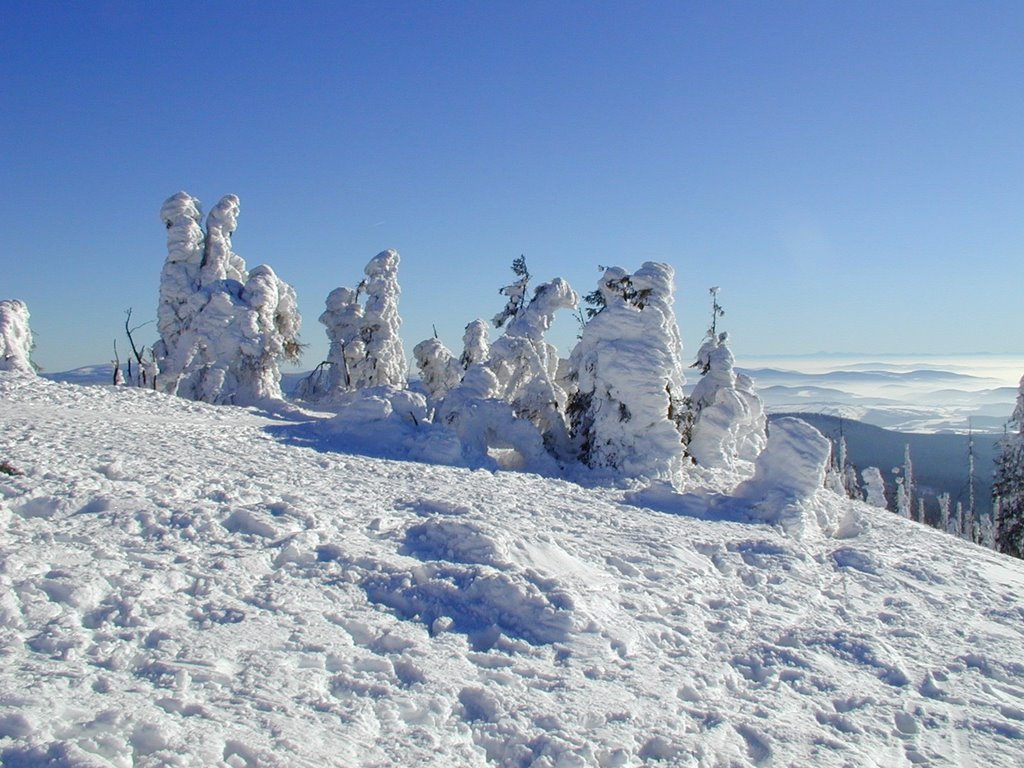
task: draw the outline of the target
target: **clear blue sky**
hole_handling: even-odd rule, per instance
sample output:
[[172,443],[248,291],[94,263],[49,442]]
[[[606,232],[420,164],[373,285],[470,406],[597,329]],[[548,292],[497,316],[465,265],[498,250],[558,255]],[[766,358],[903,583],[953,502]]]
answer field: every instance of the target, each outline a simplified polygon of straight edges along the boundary
[[[139,321],[155,317],[159,275],[167,250],[158,212],[163,199],[183,188],[211,207],[223,193],[239,194],[243,208],[233,245],[250,267],[266,262],[298,290],[310,366],[323,356],[327,342],[317,319],[331,288],[358,283],[364,263],[385,247],[400,250],[406,352],[436,325],[444,342],[456,349],[466,321],[498,311],[512,258],[523,253],[537,279],[565,276],[581,294],[593,289],[599,263],[635,268],[647,259],[670,262],[677,270],[677,309],[687,355],[696,349],[708,318],[707,287],[718,284],[737,355],[816,352],[1024,352],[1024,2],[550,2],[234,3],[0,2],[0,297],[27,301],[37,338],[36,360],[50,371],[107,361],[129,305]],[[568,315],[556,323],[555,343],[569,344],[577,330]]]

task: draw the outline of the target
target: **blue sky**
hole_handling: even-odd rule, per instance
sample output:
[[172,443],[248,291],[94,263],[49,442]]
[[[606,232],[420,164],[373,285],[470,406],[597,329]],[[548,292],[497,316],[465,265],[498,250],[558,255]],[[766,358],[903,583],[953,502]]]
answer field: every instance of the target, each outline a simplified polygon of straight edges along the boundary
[[[465,322],[497,313],[512,259],[522,253],[537,280],[565,276],[581,294],[593,289],[600,263],[634,269],[646,260],[667,261],[677,270],[677,312],[687,354],[695,351],[709,316],[707,288],[717,284],[737,355],[826,352],[879,353],[1024,352],[1024,45],[1024,4],[1016,2],[394,3],[57,3],[1,1],[0,10],[0,297],[27,301],[37,338],[36,361],[53,371],[109,360],[128,306],[140,322],[155,317],[159,275],[166,252],[159,204],[181,188],[200,198],[207,210],[225,193],[239,194],[243,206],[234,246],[250,267],[267,262],[298,291],[310,366],[326,353],[326,337],[316,319],[331,288],[358,283],[364,263],[385,247],[400,250],[406,352],[436,326],[444,342],[458,348]],[[565,347],[576,335],[568,314],[557,321],[552,340]]]

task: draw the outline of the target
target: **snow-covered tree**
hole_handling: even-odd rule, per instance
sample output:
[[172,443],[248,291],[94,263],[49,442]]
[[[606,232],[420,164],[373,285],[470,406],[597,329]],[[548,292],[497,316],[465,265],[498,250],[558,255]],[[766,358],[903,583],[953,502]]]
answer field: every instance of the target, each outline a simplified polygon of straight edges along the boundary
[[721,468],[733,468],[737,460],[752,462],[763,449],[767,441],[766,422],[763,405],[750,379],[734,370],[734,358],[728,344],[728,334],[723,332],[704,340],[693,367],[699,368],[702,373],[690,396],[690,434],[687,451],[699,465]]
[[487,364],[497,377],[499,398],[509,402],[518,416],[529,420],[539,429],[546,442],[556,453],[567,447],[567,429],[564,415],[568,396],[558,383],[558,350],[544,339],[557,311],[575,307],[578,302],[578,295],[564,279],[556,278],[537,287],[532,298],[507,325],[505,334],[490,347]]
[[439,400],[461,382],[464,371],[459,362],[448,348],[438,338],[431,338],[421,342],[415,346],[413,353],[420,373],[420,377],[428,396],[432,400]]
[[351,373],[354,389],[376,386],[404,387],[407,379],[407,363],[399,332],[401,321],[398,309],[401,290],[398,281],[399,255],[397,251],[390,249],[377,254],[365,267],[366,280],[362,283],[366,298],[363,310],[361,337],[365,347],[365,356],[353,366]]
[[632,275],[617,267],[607,269],[598,286],[603,306],[587,323],[569,360],[569,375],[575,386],[568,408],[573,442],[579,459],[589,466],[615,468],[630,476],[672,480],[678,476],[687,461],[680,426],[684,416],[682,347],[673,309],[674,273],[668,264],[646,262]]
[[29,322],[30,316],[27,305],[20,299],[0,300],[0,371],[12,371],[35,374],[35,368],[31,361],[30,356],[33,346],[33,338]]
[[884,509],[887,509],[887,501],[885,493],[886,488],[883,473],[878,467],[867,467],[861,473],[865,490],[865,501],[870,505]]
[[993,485],[995,516],[995,544],[998,551],[1020,558],[1024,556],[1024,377],[1022,377],[1015,406],[1001,443],[1001,449],[996,461],[996,467]]
[[529,281],[531,277],[526,265],[525,257],[521,255],[512,261],[512,270],[517,278],[514,282],[500,289],[499,293],[507,297],[507,304],[492,320],[495,327],[500,328],[509,320],[516,317],[525,305]]
[[896,513],[909,520],[914,519],[913,470],[909,443],[905,445],[904,460],[901,475],[899,467],[893,469],[896,485]]
[[477,319],[466,325],[463,337],[463,352],[460,358],[460,364],[466,370],[475,363],[483,362],[488,357],[489,351],[488,326],[484,320]]
[[401,321],[398,309],[401,290],[398,281],[399,253],[393,250],[386,250],[374,257],[364,268],[365,277],[355,289],[344,287],[335,288],[326,298],[326,307],[318,321],[325,326],[330,345],[326,361],[301,383],[296,394],[303,399],[336,398],[346,392],[381,386],[404,388],[406,384],[407,366],[399,332]]
[[168,232],[168,256],[161,276],[158,324],[160,339],[152,349],[159,370],[158,385],[163,391],[192,399],[218,403],[250,404],[266,399],[281,399],[279,361],[297,360],[301,350],[297,336],[301,322],[293,289],[265,265],[248,272],[243,260],[231,250],[231,236],[237,225],[239,202],[235,195],[224,196],[207,217],[205,234],[201,226],[201,207],[199,201],[183,191],[166,200],[160,212]]

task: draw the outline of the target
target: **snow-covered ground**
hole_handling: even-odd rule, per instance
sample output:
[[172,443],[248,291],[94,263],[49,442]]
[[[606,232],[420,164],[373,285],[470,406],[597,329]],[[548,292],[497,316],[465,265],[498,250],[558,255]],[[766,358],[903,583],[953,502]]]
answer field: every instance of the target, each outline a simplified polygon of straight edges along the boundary
[[1024,760],[1024,564],[821,490],[804,508],[809,524],[800,536],[747,520],[738,498],[591,487],[528,475],[370,458],[289,438],[313,434],[294,413],[289,421],[253,410],[210,406],[143,390],[57,383],[11,374],[0,378],[0,597],[0,761],[5,766],[528,766],[792,766],[1019,766]]

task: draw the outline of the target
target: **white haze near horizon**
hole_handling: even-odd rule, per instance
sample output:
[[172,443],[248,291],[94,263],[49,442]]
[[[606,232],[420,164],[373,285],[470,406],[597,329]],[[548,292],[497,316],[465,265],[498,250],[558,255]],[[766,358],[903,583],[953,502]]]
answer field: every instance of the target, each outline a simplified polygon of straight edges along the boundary
[[737,355],[737,364],[744,369],[774,369],[809,374],[821,374],[856,371],[885,371],[905,373],[913,371],[943,371],[961,376],[972,377],[977,380],[962,379],[960,388],[967,390],[989,389],[995,387],[1017,387],[1024,375],[1024,355],[976,353],[956,353],[945,355],[919,354],[888,354],[819,353],[802,355],[770,354]]

